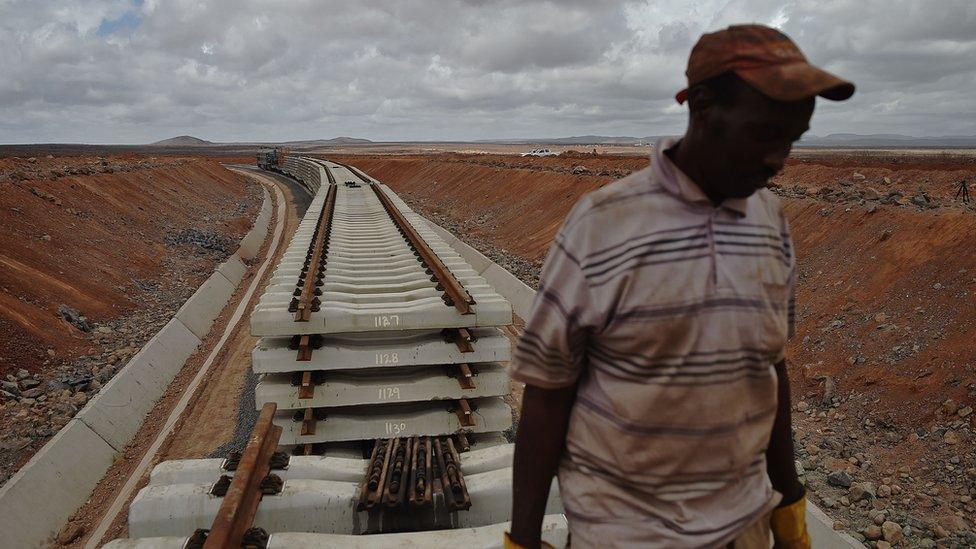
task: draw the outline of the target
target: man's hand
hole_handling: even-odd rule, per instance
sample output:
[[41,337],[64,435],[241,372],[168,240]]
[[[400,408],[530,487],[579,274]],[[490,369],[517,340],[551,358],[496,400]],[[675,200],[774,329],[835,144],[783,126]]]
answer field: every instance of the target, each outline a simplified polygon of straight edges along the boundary
[[807,531],[805,519],[806,509],[806,497],[802,497],[795,502],[779,507],[773,511],[770,525],[774,539],[774,549],[811,549],[811,540]]
[[513,500],[511,532],[507,540],[527,549],[541,547],[541,527],[553,477],[556,471],[563,450],[570,414],[575,399],[577,384],[565,388],[547,389],[526,385],[522,402],[521,417],[516,438],[513,468]]
[[[513,541],[510,533],[506,533],[504,540],[503,549],[528,549],[527,547],[517,543]],[[555,549],[552,545],[544,541],[542,541],[540,545],[540,549]]]
[[767,472],[774,489],[781,493],[783,497],[778,508],[774,510],[771,525],[777,548],[801,549],[810,547],[805,522],[805,489],[799,480],[796,472],[792,431],[790,390],[789,379],[784,359],[774,366],[778,380],[778,408],[771,434],[770,442],[766,452]]

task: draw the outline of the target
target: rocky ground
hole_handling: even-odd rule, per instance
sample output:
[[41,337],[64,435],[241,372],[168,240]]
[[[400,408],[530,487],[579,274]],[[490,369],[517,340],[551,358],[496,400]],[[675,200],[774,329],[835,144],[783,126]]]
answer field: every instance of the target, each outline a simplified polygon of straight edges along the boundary
[[161,283],[141,283],[146,292],[140,308],[104,323],[90,322],[82,313],[66,305],[58,306],[61,318],[75,326],[89,343],[88,353],[72,360],[56,360],[53,355],[41,372],[32,374],[22,368],[5,376],[0,383],[0,425],[4,426],[0,439],[0,483],[6,481],[20,465],[73,417],[127,362],[157,332],[170,320],[183,303],[196,289],[195,281],[212,273],[212,264],[221,261],[237,248],[225,238],[212,236],[199,241],[178,239],[175,232],[172,246],[175,252],[207,259],[199,262],[170,261]]
[[75,414],[160,329],[219,263],[233,252],[260,205],[260,190],[242,181],[214,161],[172,157],[51,157],[0,158],[0,267],[0,294],[0,482],[5,481]]
[[[794,387],[794,421],[798,468],[812,500],[833,518],[835,526],[872,547],[976,547],[976,465],[974,421],[976,402],[976,355],[972,343],[976,273],[970,250],[976,227],[974,207],[953,197],[959,180],[968,179],[972,194],[976,165],[971,158],[914,161],[899,157],[859,159],[857,163],[814,155],[793,164],[774,181],[773,191],[782,197],[800,257],[798,291],[798,334],[787,353]],[[548,173],[563,173],[562,189],[572,189],[572,198],[605,183],[594,179],[593,170],[605,180],[638,167],[612,158],[589,160],[588,174],[564,164],[582,163],[578,158],[525,168],[523,159],[474,157],[475,171],[457,155],[435,164],[457,163],[460,174],[454,184],[448,168],[432,167],[429,159],[418,168],[392,158],[345,159],[392,186],[412,206],[536,288],[546,245],[524,246],[526,237],[547,226],[549,242],[569,206],[537,207],[531,186],[552,194]],[[522,222],[510,236],[497,226],[507,222]],[[514,205],[506,211],[482,192]]]
[[[875,213],[881,205],[914,208],[920,210],[932,210],[940,208],[961,208],[976,212],[976,200],[967,204],[943,192],[941,196],[932,195],[930,190],[921,185],[916,185],[914,190],[907,186],[894,183],[889,177],[883,176],[878,181],[866,182],[866,176],[854,171],[849,179],[842,179],[832,185],[807,185],[791,183],[785,178],[778,179],[772,189],[775,193],[785,198],[815,198],[830,203],[838,203],[848,205],[854,204],[865,207],[868,213]],[[976,185],[970,183],[971,193],[976,193]]]
[[[939,411],[938,421],[929,428],[919,427],[906,433],[884,415],[871,411],[877,400],[856,394],[821,395],[817,398],[803,397],[794,407],[798,469],[813,501],[823,508],[835,521],[834,527],[876,547],[897,546],[924,547],[976,547],[972,519],[976,511],[973,500],[976,495],[976,460],[972,451],[972,406],[961,406],[952,399],[934,405]],[[909,441],[914,450],[910,455],[892,456],[888,450],[904,440]],[[976,384],[970,384],[969,396],[976,397]]]
[[[798,468],[813,500],[835,520],[834,528],[845,531],[871,547],[976,547],[973,519],[976,514],[976,455],[974,451],[973,405],[976,401],[975,364],[962,362],[946,384],[964,390],[960,403],[951,398],[923,402],[924,413],[908,401],[906,407],[918,414],[909,421],[886,409],[895,398],[884,391],[842,389],[831,375],[815,375],[821,388],[794,396],[794,417]],[[907,312],[885,312],[903,307],[891,302],[873,311],[860,309],[852,299],[834,317],[823,319],[794,345],[794,363],[824,347],[828,338],[846,339],[851,353],[844,365],[853,370],[871,362],[892,371],[931,345],[938,345],[948,330],[946,305],[934,299]],[[857,208],[871,215],[892,215],[891,208],[942,215],[974,211],[972,204],[966,205],[947,195],[933,196],[922,184],[911,190],[884,175],[869,183],[864,175],[855,171],[848,177],[820,187],[786,183],[773,189],[789,207],[792,201],[812,198],[823,205],[817,215],[837,218]],[[818,278],[814,264],[801,265],[800,293],[811,290],[803,284]],[[951,286],[935,277],[912,293],[943,292]],[[844,334],[857,328],[872,330],[867,339],[884,341],[879,352],[867,348],[860,334]],[[962,287],[976,285],[975,272],[962,267],[955,272]],[[972,312],[973,290],[962,290],[958,305]],[[937,367],[931,364],[914,372],[916,378],[929,377]],[[893,237],[893,230],[877,235],[881,241]]]

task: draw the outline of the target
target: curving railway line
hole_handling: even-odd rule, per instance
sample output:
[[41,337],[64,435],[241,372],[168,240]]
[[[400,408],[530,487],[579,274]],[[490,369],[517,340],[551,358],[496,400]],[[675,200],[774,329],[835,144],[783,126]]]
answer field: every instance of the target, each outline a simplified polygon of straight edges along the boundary
[[[512,426],[511,410],[501,398],[510,391],[503,363],[510,359],[511,343],[501,330],[512,323],[512,306],[389,188],[352,167],[325,160],[292,156],[264,165],[298,180],[315,196],[250,318],[251,334],[260,337],[252,353],[252,371],[260,376],[254,399],[261,413],[243,452],[216,459],[166,461],[158,464],[128,509],[128,538],[109,542],[110,548],[255,547],[391,547],[462,543],[478,547],[500,546],[510,516],[512,447],[502,434]],[[554,486],[543,538],[557,545],[566,543],[566,523]]]

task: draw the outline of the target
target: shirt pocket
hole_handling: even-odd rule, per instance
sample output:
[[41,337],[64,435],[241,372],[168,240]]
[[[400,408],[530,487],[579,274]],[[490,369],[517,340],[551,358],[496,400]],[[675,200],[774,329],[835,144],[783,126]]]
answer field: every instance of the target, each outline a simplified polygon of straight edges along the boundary
[[762,305],[760,312],[761,318],[757,324],[760,331],[757,335],[757,339],[765,352],[774,357],[774,362],[781,360],[784,356],[788,333],[788,311],[790,296],[789,271],[787,267],[776,265],[763,270],[760,276],[759,285],[759,292]]

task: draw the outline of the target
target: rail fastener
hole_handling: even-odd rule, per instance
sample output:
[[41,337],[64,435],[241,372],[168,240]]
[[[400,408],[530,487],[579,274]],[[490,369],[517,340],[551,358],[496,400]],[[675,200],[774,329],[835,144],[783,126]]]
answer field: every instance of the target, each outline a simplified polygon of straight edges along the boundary
[[301,436],[307,436],[314,435],[316,431],[317,415],[312,407],[303,409],[305,410],[297,412],[296,415],[300,413],[301,415],[301,420],[302,424],[300,432]]
[[469,353],[474,352],[474,348],[473,344],[476,340],[469,330],[465,328],[449,328],[442,330],[441,334],[448,343],[453,343],[457,346],[459,351],[463,353]]
[[473,413],[473,409],[467,399],[462,398],[457,400],[457,405],[453,410],[457,416],[460,424],[463,427],[473,427],[476,425]]
[[301,376],[300,386],[298,394],[298,399],[311,399],[314,395],[314,388],[315,386],[312,379],[312,371],[304,371]]
[[474,374],[468,363],[463,363],[455,365],[455,376],[461,388],[467,390],[475,389]]

